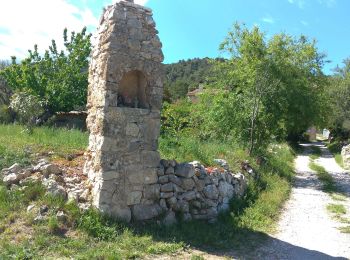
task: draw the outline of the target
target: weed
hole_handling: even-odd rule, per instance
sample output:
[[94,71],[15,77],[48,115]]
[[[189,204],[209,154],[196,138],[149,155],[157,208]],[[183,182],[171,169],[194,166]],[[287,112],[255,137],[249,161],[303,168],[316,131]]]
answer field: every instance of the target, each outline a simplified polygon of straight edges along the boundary
[[60,229],[58,221],[56,216],[50,216],[48,220],[48,229],[51,234],[57,234]]

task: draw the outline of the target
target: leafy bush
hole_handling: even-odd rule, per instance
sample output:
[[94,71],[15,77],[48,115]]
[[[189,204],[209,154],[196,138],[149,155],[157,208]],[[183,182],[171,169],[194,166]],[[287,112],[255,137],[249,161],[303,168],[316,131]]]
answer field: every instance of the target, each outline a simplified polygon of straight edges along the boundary
[[16,112],[20,122],[27,126],[27,129],[31,130],[34,125],[35,125],[36,121],[45,111],[44,107],[45,107],[46,103],[36,96],[30,94],[25,92],[19,92],[14,94],[11,98],[11,100],[10,107]]
[[0,123],[2,123],[6,124],[12,122],[13,118],[10,108],[6,105],[0,105]]

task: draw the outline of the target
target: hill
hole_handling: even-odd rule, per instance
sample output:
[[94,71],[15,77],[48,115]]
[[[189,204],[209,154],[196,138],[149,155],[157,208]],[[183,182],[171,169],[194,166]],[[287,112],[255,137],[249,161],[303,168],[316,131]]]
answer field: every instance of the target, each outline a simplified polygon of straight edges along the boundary
[[213,74],[213,67],[214,61],[222,61],[225,59],[215,58],[217,59],[203,58],[193,58],[195,59],[181,60],[176,63],[169,64],[165,64],[165,72],[166,78],[164,83],[165,91],[164,99],[168,101],[172,101],[182,97],[185,97],[188,92],[197,88],[201,84],[206,84],[210,82],[211,75]]

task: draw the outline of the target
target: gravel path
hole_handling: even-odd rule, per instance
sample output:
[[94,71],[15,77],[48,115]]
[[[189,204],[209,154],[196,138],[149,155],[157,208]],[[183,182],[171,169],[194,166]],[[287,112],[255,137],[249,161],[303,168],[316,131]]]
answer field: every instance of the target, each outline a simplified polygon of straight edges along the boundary
[[[329,195],[321,190],[321,183],[317,178],[315,173],[308,168],[309,158],[306,148],[306,152],[296,158],[295,165],[297,174],[290,198],[286,204],[280,220],[278,232],[274,235],[261,247],[256,252],[257,259],[350,259],[350,234],[341,233],[337,228],[342,225],[331,218],[326,209],[327,204],[332,203],[340,203],[332,200]],[[323,153],[321,157],[315,161],[327,169],[327,171],[331,173],[339,186],[348,196],[347,200],[340,202],[350,210],[350,174],[345,172],[341,167],[339,167],[332,156],[323,144],[318,143]]]

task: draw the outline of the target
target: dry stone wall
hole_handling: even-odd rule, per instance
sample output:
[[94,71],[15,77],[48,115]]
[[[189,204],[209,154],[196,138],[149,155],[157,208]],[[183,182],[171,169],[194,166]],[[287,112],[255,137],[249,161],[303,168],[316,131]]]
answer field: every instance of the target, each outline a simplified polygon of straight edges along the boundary
[[84,171],[92,183],[93,205],[105,213],[126,221],[141,221],[164,217],[163,224],[175,223],[175,213],[181,213],[185,220],[196,219],[214,220],[220,210],[227,210],[229,200],[235,196],[240,196],[245,191],[246,181],[243,175],[230,172],[226,162],[219,160],[222,165],[214,169],[207,169],[198,162],[178,164],[174,161],[161,160],[157,150],[160,131],[160,113],[163,91],[162,79],[163,75],[162,66],[163,56],[160,43],[150,9],[134,4],[133,1],[122,1],[106,8],[101,18],[96,40],[91,59],[89,73],[88,110],[87,124],[90,134]]

